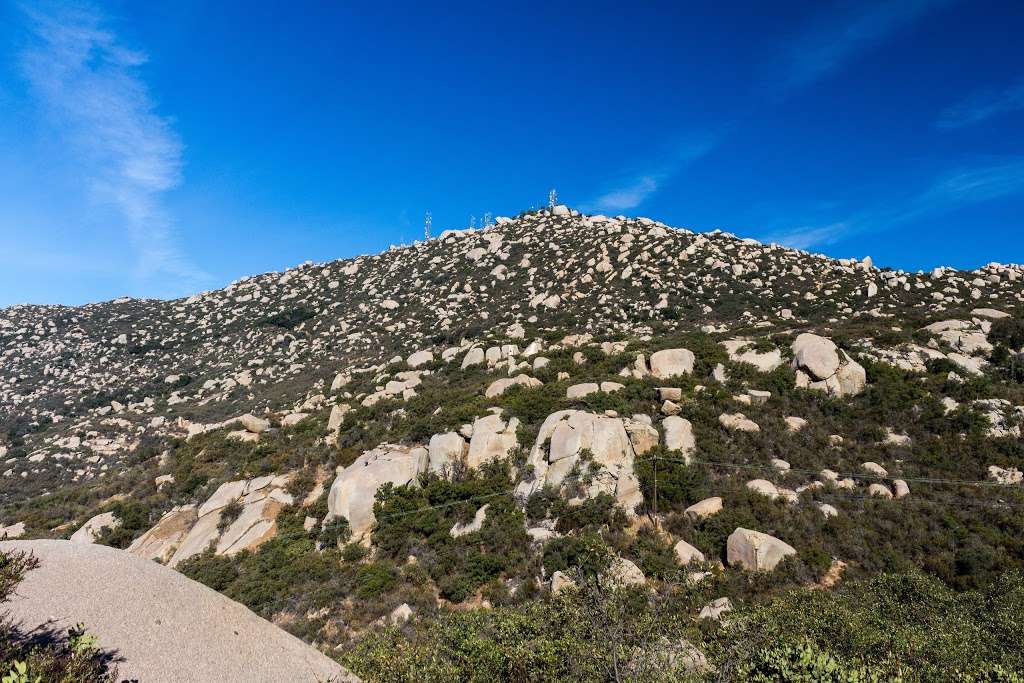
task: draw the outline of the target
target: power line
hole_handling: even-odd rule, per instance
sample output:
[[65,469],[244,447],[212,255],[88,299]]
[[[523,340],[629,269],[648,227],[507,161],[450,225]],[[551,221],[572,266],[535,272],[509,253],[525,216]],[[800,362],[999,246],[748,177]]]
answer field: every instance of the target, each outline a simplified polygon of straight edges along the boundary
[[[914,477],[902,476],[896,477],[889,475],[884,476],[862,473],[837,473],[837,478],[847,478],[877,481],[892,480],[901,480],[907,482],[970,486],[995,487],[1004,487],[1007,485],[995,481],[985,480],[963,480],[926,477]],[[820,471],[805,469],[795,469],[781,470],[771,465],[763,465],[740,463],[730,463],[692,458],[688,460],[674,459],[661,456],[653,456],[645,459],[637,458],[637,461],[655,459],[676,463],[689,465],[696,464],[737,469],[745,469],[776,472],[777,473],[794,473],[820,476]]]

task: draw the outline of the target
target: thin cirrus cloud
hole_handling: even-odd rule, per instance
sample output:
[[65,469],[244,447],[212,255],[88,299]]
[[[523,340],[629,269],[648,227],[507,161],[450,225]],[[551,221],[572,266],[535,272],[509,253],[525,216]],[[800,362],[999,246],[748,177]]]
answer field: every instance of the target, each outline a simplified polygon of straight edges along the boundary
[[618,184],[592,201],[584,204],[583,209],[605,212],[624,211],[638,207],[661,188],[664,184],[691,164],[712,151],[718,142],[718,134],[703,133],[691,136],[677,143],[664,160],[649,164],[644,171],[629,174]]
[[1017,111],[1024,110],[1024,76],[1013,83],[1001,89],[991,88],[976,93],[943,111],[935,122],[936,128],[947,130],[961,128],[977,124],[997,116]]
[[831,13],[791,41],[791,46],[779,59],[769,63],[770,75],[763,86],[770,88],[775,98],[783,98],[796,90],[818,81],[879,44],[896,32],[934,10],[950,4],[953,0],[889,0]]
[[[879,44],[898,30],[932,11],[957,0],[898,0],[883,2],[840,12],[834,12],[792,41],[793,46],[769,64],[770,75],[757,87],[770,89],[770,98],[781,99],[824,78],[851,60]],[[630,174],[618,185],[584,206],[586,210],[625,211],[639,206],[662,187],[664,183],[694,161],[712,150],[718,142],[718,136],[705,135],[686,141],[672,159],[637,173]],[[847,227],[843,224],[810,228],[805,239],[822,239],[841,232]]]
[[766,234],[762,240],[801,249],[826,246],[858,234],[888,230],[922,219],[946,214],[966,206],[999,199],[1024,193],[1024,159],[1017,159],[1006,163],[957,170],[939,177],[925,190],[892,205],[821,225],[808,225]]
[[66,147],[77,173],[84,179],[92,201],[116,209],[134,251],[134,276],[139,283],[173,279],[172,289],[195,287],[209,277],[190,262],[175,243],[173,224],[161,196],[181,183],[183,145],[168,119],[159,115],[147,87],[138,72],[147,56],[122,45],[115,33],[105,27],[105,19],[99,11],[85,4],[55,3],[24,8],[32,43],[20,54],[22,71],[46,120]]

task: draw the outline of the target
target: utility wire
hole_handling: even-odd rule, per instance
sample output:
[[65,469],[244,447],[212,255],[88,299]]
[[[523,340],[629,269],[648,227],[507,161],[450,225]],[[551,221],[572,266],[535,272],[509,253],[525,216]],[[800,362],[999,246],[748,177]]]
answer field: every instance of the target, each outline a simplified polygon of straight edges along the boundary
[[[1003,487],[1008,485],[990,480],[974,480],[948,479],[925,477],[910,477],[904,476],[896,477],[889,475],[883,476],[865,473],[837,473],[837,478],[846,478],[872,480],[894,480],[898,479],[908,482],[955,485],[968,486],[997,487]],[[771,465],[763,465],[743,463],[730,463],[692,458],[685,460],[668,458],[661,456],[652,456],[648,458],[637,458],[636,461],[642,461],[656,459],[664,461],[690,465],[697,464],[719,467],[768,471],[779,473],[794,473],[820,476],[820,471],[805,469],[795,469],[781,470]]]

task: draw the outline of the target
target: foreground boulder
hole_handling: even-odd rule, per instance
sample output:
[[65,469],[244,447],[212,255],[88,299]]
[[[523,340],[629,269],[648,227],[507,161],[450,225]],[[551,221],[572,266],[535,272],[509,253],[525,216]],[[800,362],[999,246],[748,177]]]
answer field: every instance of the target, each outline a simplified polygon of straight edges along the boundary
[[[525,497],[548,486],[560,491],[572,498],[577,493],[582,493],[584,497],[593,497],[601,493],[610,494],[630,514],[643,499],[634,470],[634,459],[651,444],[650,427],[633,421],[574,410],[564,410],[549,415],[542,425],[527,462],[533,477],[521,483],[516,494]],[[590,471],[589,484],[574,480],[568,476],[577,468],[583,473]]]
[[326,656],[237,603],[167,567],[110,547],[53,540],[0,542],[0,551],[32,552],[40,561],[39,567],[29,572],[7,605],[12,619],[26,631],[37,629],[65,631],[81,621],[98,640],[98,647],[117,654],[118,680],[137,680],[149,683],[177,683],[181,681],[215,681],[226,683],[257,681],[330,681],[352,683],[360,680]]
[[727,541],[727,561],[732,566],[739,566],[752,571],[769,571],[775,568],[786,556],[795,555],[797,551],[790,545],[774,537],[764,533],[743,528],[737,528],[729,537]]
[[866,387],[866,373],[863,367],[852,359],[829,339],[810,333],[803,333],[798,336],[792,345],[793,359],[792,365],[796,372],[796,386],[825,392],[839,397],[855,395]]
[[376,520],[373,511],[375,496],[379,488],[388,482],[398,486],[415,483],[419,475],[425,471],[428,463],[428,451],[424,448],[410,448],[399,446],[382,445],[361,455],[349,466],[340,470],[329,492],[327,520],[343,517],[348,521],[353,537],[358,540],[372,530]]

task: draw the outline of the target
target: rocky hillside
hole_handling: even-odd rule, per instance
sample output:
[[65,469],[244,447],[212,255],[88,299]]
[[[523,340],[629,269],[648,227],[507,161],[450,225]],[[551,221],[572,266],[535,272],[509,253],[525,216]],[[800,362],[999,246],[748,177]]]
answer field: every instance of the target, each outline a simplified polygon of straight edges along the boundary
[[[949,590],[978,600],[1024,565],[1024,441],[1024,267],[992,264],[976,271],[903,272],[713,233],[696,233],[640,218],[589,216],[558,206],[379,254],[248,278],[225,289],[171,302],[124,300],[75,308],[22,306],[0,311],[0,534],[104,543],[174,566],[322,647],[369,680],[452,680],[472,666],[488,680],[613,679],[626,660],[639,680],[669,666],[697,677],[743,678],[760,665],[753,633],[743,644],[728,635],[731,611],[753,625],[794,588],[827,587],[828,609],[868,609],[889,581],[904,581],[938,605]],[[925,680],[951,663],[973,672],[984,661],[1024,666],[1024,652],[1001,641],[1002,623],[978,627],[978,637],[926,647],[908,634],[902,675]],[[451,634],[492,633],[521,618],[544,626],[533,639],[564,633],[579,669],[537,659],[520,679],[497,663],[521,661],[518,640],[488,654],[467,655]],[[825,638],[817,621],[790,633],[814,653],[862,663],[884,678],[896,670],[860,633]],[[631,607],[607,623],[616,586],[647,594],[648,608]],[[653,648],[651,633],[671,642]]]
[[[120,463],[150,437],[186,434],[192,423],[213,422],[243,413],[321,407],[335,373],[379,370],[393,355],[466,344],[496,336],[528,340],[555,329],[592,334],[600,338],[649,336],[656,325],[668,320],[673,328],[738,331],[792,329],[854,320],[927,319],[992,305],[1011,311],[1022,303],[1024,269],[993,264],[973,273],[942,269],[926,274],[876,268],[870,260],[840,260],[737,238],[726,233],[698,234],[648,220],[583,216],[562,206],[509,219],[483,230],[448,231],[436,239],[374,255],[247,278],[225,289],[171,302],[123,299],[80,307],[18,306],[0,311],[0,419],[4,428],[5,476],[55,477],[58,482],[92,477]],[[18,493],[7,486],[4,501]]]

